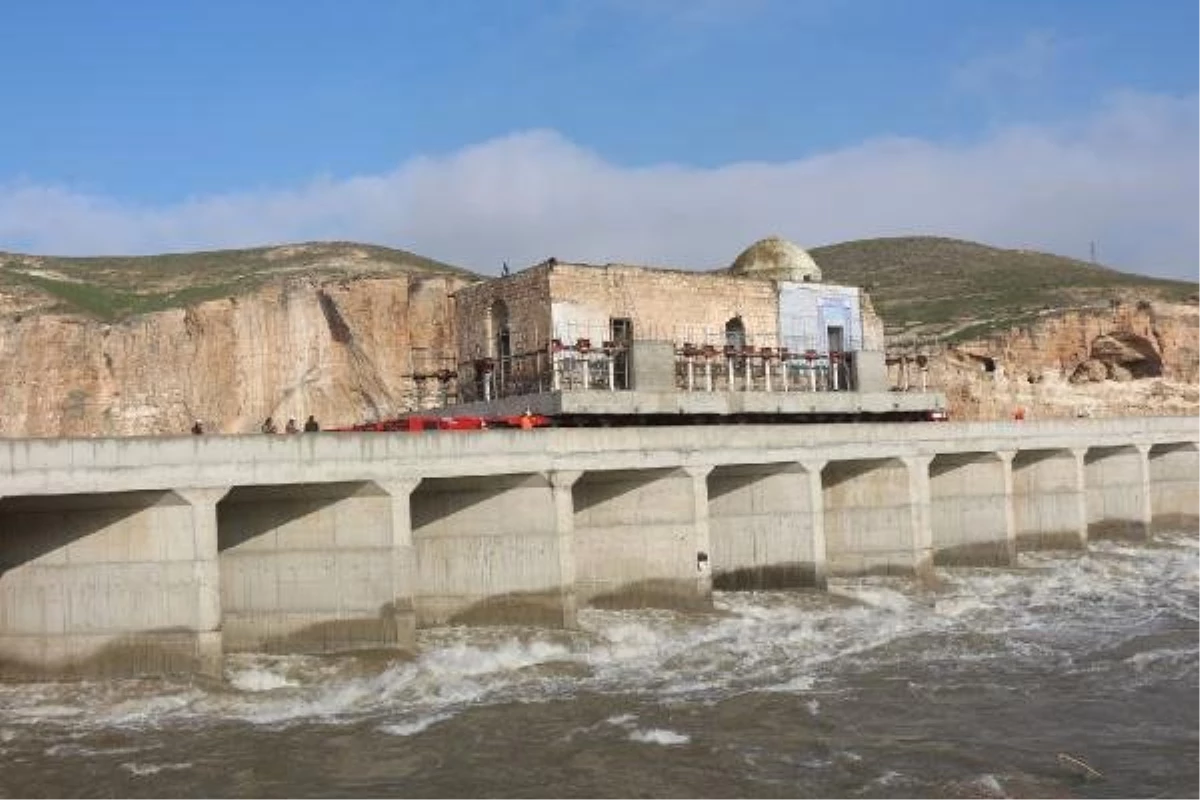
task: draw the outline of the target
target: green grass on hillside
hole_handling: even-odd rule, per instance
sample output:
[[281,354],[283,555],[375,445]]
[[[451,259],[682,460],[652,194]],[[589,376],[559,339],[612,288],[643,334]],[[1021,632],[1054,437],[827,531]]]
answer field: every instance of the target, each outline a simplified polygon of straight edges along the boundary
[[378,276],[393,274],[436,273],[475,277],[470,271],[401,250],[353,243],[330,242],[247,249],[131,257],[28,257],[0,254],[0,286],[24,287],[48,296],[52,310],[81,313],[109,322],[159,310],[185,307],[208,300],[247,294],[268,282],[293,274]]
[[965,241],[931,237],[904,237],[855,241],[811,250],[827,281],[868,287],[877,311],[890,329],[949,335],[953,339],[973,338],[999,328],[1028,323],[1049,310],[1068,307],[1101,306],[1114,299],[1144,299],[1183,302],[1197,295],[1197,284],[1135,275],[1072,259],[1045,253],[999,249]]

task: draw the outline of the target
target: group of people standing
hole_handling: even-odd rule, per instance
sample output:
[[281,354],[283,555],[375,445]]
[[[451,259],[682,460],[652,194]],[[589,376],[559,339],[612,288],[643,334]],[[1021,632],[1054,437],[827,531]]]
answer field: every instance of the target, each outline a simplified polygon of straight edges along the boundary
[[[272,417],[268,416],[260,428],[263,434],[275,434],[279,433],[278,427]],[[303,432],[315,432],[320,431],[320,426],[313,415],[309,415],[303,427]],[[289,418],[283,432],[287,434],[299,433],[301,429],[297,425],[295,418]]]
[[[268,416],[261,426],[261,432],[265,434],[276,434],[280,432],[273,418]],[[321,427],[313,415],[309,415],[303,427],[303,432],[319,432]],[[284,429],[283,433],[288,434],[300,433],[301,429],[294,418],[289,418]],[[202,421],[197,419],[190,430],[193,435],[203,435],[205,431]]]

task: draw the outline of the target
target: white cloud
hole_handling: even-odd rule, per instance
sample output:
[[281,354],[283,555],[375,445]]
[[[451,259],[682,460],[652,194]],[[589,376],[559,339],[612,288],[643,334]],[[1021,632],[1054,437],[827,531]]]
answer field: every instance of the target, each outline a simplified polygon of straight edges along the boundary
[[1086,258],[1090,241],[1096,241],[1100,260],[1133,271],[1196,279],[1198,225],[1197,99],[1133,94],[1116,95],[1095,115],[1064,126],[1009,126],[971,143],[946,144],[916,139],[878,139],[794,161],[732,164],[711,168],[670,165],[636,168],[618,167],[552,131],[524,131],[445,155],[415,158],[389,173],[342,180],[320,179],[293,189],[216,195],[160,207],[136,206],[59,187],[22,183],[0,187],[0,248],[58,254],[146,253],[319,239],[347,239],[389,244],[493,274],[504,259],[516,267],[553,255],[565,259],[651,263],[705,268],[725,265],[750,241],[775,232],[807,246],[878,236],[924,234],[960,237],[1003,246],[1031,248]]
[[1020,42],[1006,49],[985,52],[974,56],[959,66],[954,72],[953,79],[955,84],[966,90],[985,92],[1012,88],[1014,84],[1028,84],[1047,78],[1051,73],[1056,62],[1060,59],[1064,45],[1050,31],[1037,30],[1026,33]]

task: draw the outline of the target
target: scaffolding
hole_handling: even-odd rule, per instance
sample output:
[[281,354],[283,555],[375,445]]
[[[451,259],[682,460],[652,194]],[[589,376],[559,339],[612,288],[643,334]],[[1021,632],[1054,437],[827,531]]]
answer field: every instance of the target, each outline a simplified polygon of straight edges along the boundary
[[[764,344],[755,344],[755,338],[740,334],[731,342],[727,331],[700,328],[678,329],[639,329],[637,337],[622,337],[610,327],[570,324],[555,331],[560,335],[534,347],[525,347],[521,337],[514,331],[504,340],[510,349],[496,357],[478,357],[458,363],[457,384],[461,402],[490,401],[500,398],[554,392],[593,391],[624,391],[633,389],[632,363],[636,341],[670,343],[674,351],[674,387],[680,392],[828,392],[857,390],[857,363],[861,342],[855,339],[856,348],[839,351],[779,347],[775,336],[758,337]],[[605,338],[593,338],[592,332],[599,332]]]

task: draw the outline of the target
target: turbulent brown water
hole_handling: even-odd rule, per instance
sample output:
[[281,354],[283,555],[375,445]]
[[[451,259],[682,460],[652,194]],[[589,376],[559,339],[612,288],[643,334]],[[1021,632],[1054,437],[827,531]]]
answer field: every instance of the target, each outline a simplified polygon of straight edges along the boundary
[[421,632],[422,656],[409,662],[375,657],[228,657],[225,684],[144,681],[0,686],[0,796],[253,796],[990,797],[1195,797],[1200,791],[1198,772],[1198,539],[1194,534],[1163,537],[1148,545],[1095,543],[1087,554],[1023,553],[1016,569],[943,570],[936,591],[889,579],[836,582],[829,592],[718,593],[712,615],[585,610],[579,632],[523,629],[448,629]]

